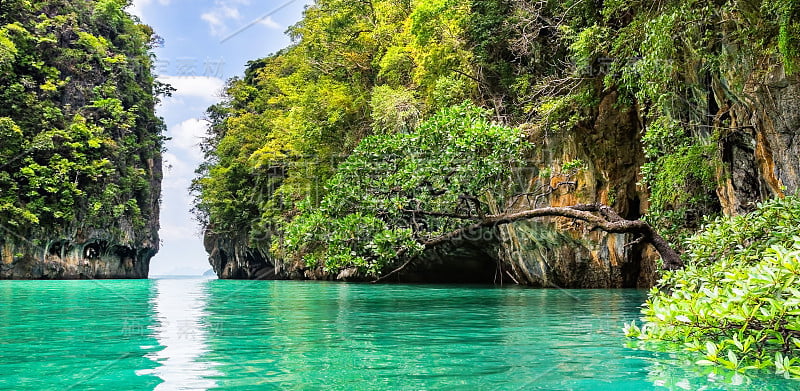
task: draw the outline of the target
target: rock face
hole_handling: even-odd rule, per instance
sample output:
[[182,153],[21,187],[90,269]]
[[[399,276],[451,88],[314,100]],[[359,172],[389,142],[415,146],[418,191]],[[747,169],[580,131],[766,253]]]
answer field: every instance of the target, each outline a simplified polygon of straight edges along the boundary
[[796,76],[788,78],[782,65],[774,65],[766,72],[756,74],[745,87],[745,93],[750,99],[744,103],[736,103],[730,109],[731,131],[719,140],[723,166],[719,175],[722,184],[718,190],[719,198],[726,214],[735,214],[751,211],[754,203],[769,197],[795,193],[800,189],[800,108],[800,81]]
[[[634,239],[626,235],[586,232],[564,219],[556,218],[538,222],[519,222],[505,226],[496,231],[484,231],[474,238],[465,238],[428,252],[390,280],[399,282],[522,284],[541,287],[596,288],[645,287],[655,283],[657,253],[649,247],[626,245]],[[554,134],[530,130],[530,142],[538,146],[529,167],[520,171],[517,181],[519,187],[532,191],[548,181],[554,186],[565,178],[539,175],[546,166],[558,173],[565,162],[581,160],[588,166],[573,179],[577,184],[568,191],[558,191],[549,196],[548,205],[565,206],[581,203],[603,203],[613,206],[624,218],[637,219],[645,212],[648,195],[638,184],[644,157],[639,139],[641,126],[635,108],[621,110],[617,108],[617,94],[612,92],[606,95],[592,116],[592,121],[577,127],[574,131]],[[320,270],[306,270],[304,264],[273,262],[265,252],[247,247],[242,239],[219,237],[207,232],[204,241],[211,265],[220,278],[247,279],[282,278],[359,281],[370,280],[375,277],[361,276],[354,269],[331,274]],[[533,206],[520,201],[511,212],[529,209]],[[285,265],[276,269],[274,264]]]
[[34,232],[29,239],[13,235],[10,231],[0,232],[0,279],[140,279],[148,277],[150,259],[158,252],[160,243],[158,233],[162,171],[161,156],[147,161],[147,172],[149,177],[148,196],[141,213],[145,218],[145,228],[140,230],[134,229],[134,223],[123,215],[113,226],[100,229],[79,226],[66,229],[62,232],[50,233]]
[[3,263],[0,267],[0,278],[7,279],[126,279],[147,278],[150,260],[157,251],[157,247],[144,243],[137,247],[115,244],[101,238],[104,234],[80,240],[59,239],[50,241],[43,246],[36,245],[34,241],[24,246],[3,245],[2,254]]
[[[797,192],[800,188],[800,83],[797,77],[787,77],[782,66],[774,64],[768,72],[760,73],[746,85],[744,94],[750,98],[728,107],[720,102],[721,111],[717,117],[731,116],[731,127],[718,141],[721,166],[717,174],[717,193],[724,214],[735,215],[751,211],[757,202],[773,197]],[[513,271],[510,275],[523,284],[546,287],[583,288],[647,287],[656,284],[658,254],[648,246],[626,247],[634,238],[600,232],[583,232],[564,219],[552,219],[546,222],[518,222],[502,229],[497,254]],[[639,139],[641,125],[634,110],[622,111],[615,107],[616,93],[604,96],[597,110],[592,126],[579,127],[565,135],[534,134],[531,141],[542,146],[539,156],[534,157],[533,165],[555,169],[563,163],[575,159],[582,159],[589,166],[577,177],[577,187],[571,192],[556,193],[550,199],[550,205],[559,206],[598,202],[610,205],[624,217],[635,220],[646,212],[648,193],[638,185],[641,179],[639,168],[645,162]],[[530,205],[520,204],[516,210],[525,210]]]
[[159,215],[161,192],[164,121],[155,114],[160,95],[170,94],[171,88],[156,81],[152,71],[154,59],[151,50],[157,37],[153,30],[125,11],[128,1],[5,1],[0,8],[0,64],[0,191],[0,279],[52,279],[147,278],[150,258],[159,250]]
[[[464,240],[427,253],[389,281],[405,282],[513,283],[538,287],[583,288],[646,288],[656,284],[658,253],[648,245],[628,245],[636,239],[628,235],[589,231],[563,217],[539,221],[516,222],[479,238]],[[580,124],[572,130],[554,134],[530,129],[530,142],[537,146],[528,169],[520,170],[519,185],[532,191],[549,182],[554,187],[566,178],[540,175],[545,168],[557,173],[565,162],[580,160],[587,166],[571,179],[576,185],[551,193],[546,204],[552,206],[566,206],[584,203],[601,203],[611,206],[625,219],[638,219],[647,212],[649,195],[641,184],[641,168],[645,160],[641,140],[642,127],[637,108],[621,108],[613,91],[603,96],[590,121]],[[730,215],[751,211],[755,203],[768,198],[798,191],[800,184],[800,85],[797,78],[787,77],[781,66],[776,66],[760,79],[751,81],[745,91],[752,99],[733,105],[725,114],[731,117],[731,130],[719,139],[718,197],[724,213]],[[239,241],[206,235],[206,246],[213,268],[221,278],[263,279],[284,278],[342,280],[369,280],[352,269],[335,274],[305,269],[299,264],[276,270],[274,264],[264,252],[248,248]],[[522,200],[510,212],[526,210],[534,206]]]
[[[523,178],[530,192],[547,184],[553,187],[567,179],[559,176],[540,176],[543,167],[558,173],[564,163],[579,160],[586,165],[571,180],[575,185],[558,189],[548,198],[546,206],[567,206],[584,203],[601,203],[611,206],[624,218],[637,219],[646,212],[648,195],[647,190],[637,184],[641,181],[640,168],[645,161],[640,139],[641,127],[636,108],[620,109],[617,103],[617,93],[611,92],[604,96],[592,116],[592,120],[577,126],[573,131],[554,134],[532,130],[530,140],[538,148],[531,160],[531,174]],[[540,287],[585,288],[631,288],[652,286],[656,279],[656,262],[659,258],[655,250],[648,246],[627,246],[635,239],[628,235],[589,231],[565,218],[552,218],[547,220],[517,222],[501,228],[495,252],[507,269],[504,274],[518,283]],[[522,198],[511,211],[522,211],[535,207]]]
[[271,260],[259,250],[250,248],[245,245],[246,241],[240,238],[233,238],[216,235],[207,230],[204,236],[204,247],[209,256],[209,261],[214,271],[220,279],[254,279],[265,280],[283,278],[287,277],[276,270]]

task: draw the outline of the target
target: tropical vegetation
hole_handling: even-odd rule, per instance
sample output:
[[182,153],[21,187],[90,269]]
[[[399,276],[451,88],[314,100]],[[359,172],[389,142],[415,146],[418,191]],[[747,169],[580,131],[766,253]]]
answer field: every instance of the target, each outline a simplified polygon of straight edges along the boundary
[[800,293],[797,283],[800,278],[800,197],[789,197],[769,201],[759,205],[756,211],[742,216],[718,218],[709,222],[700,233],[687,240],[688,259],[684,269],[665,273],[659,287],[652,290],[644,307],[641,326],[634,322],[626,326],[627,335],[647,341],[661,341],[682,344],[685,349],[698,353],[697,363],[701,365],[716,365],[733,370],[768,369],[789,377],[800,377]]
[[420,254],[426,242],[460,228],[465,220],[476,220],[491,213],[493,205],[496,211],[498,201],[509,198],[515,189],[511,168],[522,162],[524,149],[523,135],[518,130],[494,124],[487,119],[488,113],[470,104],[465,104],[442,109],[409,133],[379,134],[365,138],[346,160],[338,166],[336,174],[327,182],[324,196],[318,206],[306,200],[299,205],[299,214],[287,227],[285,237],[277,237],[272,251],[291,259],[302,259],[310,269],[319,266],[332,271],[354,268],[377,277],[387,267]]
[[769,61],[783,63],[791,73],[798,58],[795,17],[800,7],[791,1],[717,1],[605,2],[602,6],[582,1],[425,0],[350,2],[335,0],[321,0],[308,7],[302,21],[288,30],[295,44],[277,53],[251,62],[243,77],[230,80],[225,101],[208,109],[212,135],[205,142],[206,159],[193,186],[197,199],[195,210],[199,220],[211,233],[240,238],[250,247],[269,254],[273,233],[282,233],[303,208],[318,208],[327,193],[326,183],[364,137],[411,132],[437,112],[466,101],[490,111],[490,117],[502,126],[528,128],[545,135],[590,126],[601,98],[611,92],[621,95],[615,105],[637,109],[644,126],[642,140],[646,161],[642,168],[642,182],[651,193],[647,218],[680,248],[684,238],[699,229],[704,217],[722,212],[715,192],[719,179],[719,141],[738,131],[730,116],[731,106],[745,99],[744,85]]
[[153,113],[158,94],[170,91],[155,81],[151,72],[153,30],[124,12],[130,1],[116,0],[84,1],[49,0],[7,0],[0,4],[0,148],[0,221],[6,232],[1,235],[12,241],[17,237],[37,237],[33,232],[62,233],[73,232],[77,229],[143,229],[147,221],[156,220],[158,209],[151,200],[157,199],[160,180],[160,157],[163,140],[163,122]]

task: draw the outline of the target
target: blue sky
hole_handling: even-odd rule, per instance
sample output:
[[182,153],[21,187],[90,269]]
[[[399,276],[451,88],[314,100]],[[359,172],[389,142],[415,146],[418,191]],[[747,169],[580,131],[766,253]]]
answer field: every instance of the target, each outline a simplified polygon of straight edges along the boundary
[[309,0],[134,0],[128,11],[155,29],[156,33],[164,38],[164,45],[156,50],[158,60],[155,70],[161,80],[173,85],[177,90],[172,97],[164,100],[158,109],[158,114],[165,119],[168,129],[167,152],[165,156],[161,219],[162,248],[151,264],[151,275],[198,275],[210,268],[203,246],[199,227],[190,214],[191,202],[188,187],[201,158],[198,142],[205,133],[207,124],[204,119],[205,109],[220,100],[220,94],[226,80],[234,76],[242,75],[247,62],[273,53],[290,44],[285,32],[288,27],[300,20],[302,12]]

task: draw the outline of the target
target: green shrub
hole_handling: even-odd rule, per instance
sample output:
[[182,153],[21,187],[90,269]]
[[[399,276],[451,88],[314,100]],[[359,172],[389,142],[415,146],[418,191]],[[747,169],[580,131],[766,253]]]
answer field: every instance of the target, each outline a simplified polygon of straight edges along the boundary
[[684,269],[666,273],[660,283],[660,287],[652,290],[644,307],[641,327],[633,323],[625,327],[627,335],[649,341],[660,341],[683,344],[689,351],[697,352],[698,365],[718,365],[732,370],[769,369],[788,377],[800,377],[800,290],[796,287],[800,277],[800,199],[795,196],[769,201],[759,205],[758,210],[747,215],[731,218],[720,218],[709,224],[698,234],[687,241],[689,259]]
[[39,231],[50,235],[79,228],[117,229],[121,226],[132,226],[136,232],[147,234],[145,216],[154,214],[150,182],[159,175],[151,168],[162,148],[164,122],[156,117],[154,108],[159,94],[170,89],[155,82],[151,73],[152,59],[148,43],[154,32],[123,11],[130,1],[118,0],[87,1],[36,0],[3,2],[0,10],[0,58],[0,202],[0,222],[14,228],[13,237],[36,237]]
[[404,88],[394,88],[387,86],[378,86],[373,89],[370,105],[372,111],[371,116],[373,123],[373,128],[376,133],[387,133],[406,132],[414,129],[418,123],[421,116],[421,108],[422,104],[417,100],[412,91]]
[[[449,216],[425,214],[421,211],[443,214],[476,216],[489,212],[487,206],[492,198],[503,199],[511,190],[511,168],[520,162],[523,156],[521,131],[491,123],[486,112],[469,103],[442,110],[423,123],[414,132],[376,135],[365,138],[326,184],[326,194],[317,208],[309,199],[300,206],[301,214],[286,226],[284,238],[276,239],[272,250],[293,261],[303,260],[309,267],[321,267],[330,272],[353,267],[364,273],[375,275],[399,261],[418,254],[426,240],[460,228],[466,220]],[[472,203],[465,203],[464,196],[475,197]]]

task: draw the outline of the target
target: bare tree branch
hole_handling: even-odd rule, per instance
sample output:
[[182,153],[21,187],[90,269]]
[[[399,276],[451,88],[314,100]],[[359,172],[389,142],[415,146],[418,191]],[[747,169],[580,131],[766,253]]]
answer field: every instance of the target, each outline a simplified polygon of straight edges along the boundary
[[[610,233],[624,233],[635,234],[640,236],[636,241],[650,243],[657,250],[663,261],[665,270],[674,270],[684,267],[679,255],[647,222],[640,220],[627,220],[622,218],[610,207],[598,204],[580,204],[566,207],[546,207],[533,209],[515,213],[506,213],[497,215],[487,216],[480,221],[462,228],[423,242],[425,250],[468,236],[480,230],[488,228],[494,229],[503,225],[525,220],[548,217],[563,217],[581,221],[589,225],[591,229],[598,229]],[[375,283],[383,281],[403,270],[417,258],[412,257],[399,267],[391,272],[376,279]],[[406,252],[402,251],[398,253],[398,258],[402,258]]]

